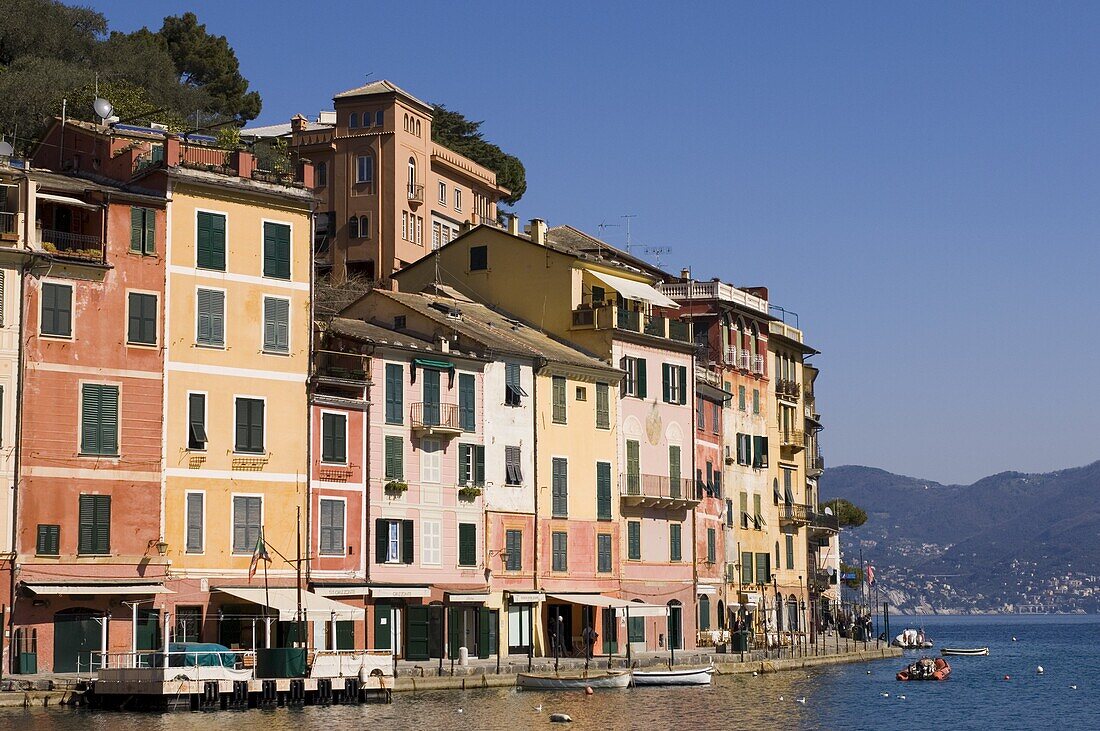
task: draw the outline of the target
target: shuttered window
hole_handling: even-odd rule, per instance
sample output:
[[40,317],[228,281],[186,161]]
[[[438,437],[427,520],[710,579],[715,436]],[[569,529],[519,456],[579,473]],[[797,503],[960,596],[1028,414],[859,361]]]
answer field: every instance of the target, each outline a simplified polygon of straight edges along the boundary
[[728,498],[725,500],[726,514],[726,526],[731,528],[735,525],[734,521],[735,517],[733,500]]
[[634,440],[626,440],[626,455],[627,459],[626,472],[626,489],[627,494],[636,495],[640,494],[640,446],[638,441]]
[[707,528],[707,562],[712,564],[715,563],[716,557],[716,532],[714,528]]
[[196,342],[203,345],[224,346],[225,342],[225,292],[218,290],[203,289],[199,288],[196,293]]
[[412,564],[414,559],[414,522],[410,520],[375,519],[375,559],[377,563],[397,563]]
[[265,222],[263,238],[263,273],[265,277],[284,279],[289,279],[291,274],[290,259],[290,225]]
[[505,446],[506,485],[521,485],[523,481],[523,477],[520,463],[521,455],[520,447],[516,446]]
[[741,555],[741,585],[750,585],[754,583],[754,556],[752,552],[743,552]]
[[768,466],[768,438],[763,436],[752,436],[752,466],[755,468],[763,468]]
[[155,210],[136,206],[131,208],[131,239],[130,248],[132,252],[148,255],[155,254]]
[[519,364],[513,363],[506,363],[505,368],[505,384],[506,388],[505,399],[505,404],[511,406],[519,406],[522,402],[522,397],[527,395],[526,391],[522,388],[520,381],[520,368]]
[[647,364],[644,358],[622,357],[618,366],[627,373],[620,384],[621,396],[633,396],[644,399],[647,395]]
[[104,495],[79,495],[79,523],[78,554],[106,555],[110,553],[110,531],[111,497]]
[[627,525],[628,531],[628,560],[641,560],[641,552],[640,521],[629,521]]
[[204,549],[204,493],[198,492],[188,492],[185,501],[186,522],[185,551],[189,553],[202,553]]
[[743,491],[740,496],[741,527],[744,529],[748,529],[750,521],[753,521],[753,516],[748,513],[748,493]]
[[60,526],[55,524],[40,524],[37,526],[36,555],[59,555],[59,538]]
[[484,456],[484,445],[459,444],[459,486],[474,485],[483,485],[485,481],[484,472],[485,457]]
[[568,569],[568,534],[565,532],[553,532],[552,537],[552,570],[556,572],[566,572]]
[[505,568],[509,571],[518,571],[522,570],[522,530],[511,529],[506,531],[506,559]]
[[771,581],[770,553],[765,552],[755,554],[756,570],[756,581],[759,583],[767,583]]
[[402,437],[398,436],[386,436],[384,442],[385,446],[384,455],[384,477],[388,480],[401,480],[404,478],[403,467],[403,450],[404,442]]
[[687,370],[685,366],[679,366],[672,364],[662,363],[662,396],[665,403],[682,405],[687,403]]
[[233,539],[232,550],[236,553],[251,553],[256,549],[261,532],[262,508],[262,498],[258,496],[233,496]]
[[243,453],[264,453],[264,401],[260,399],[244,398],[236,398],[235,403],[235,451]]
[[681,561],[682,557],[682,547],[681,540],[682,526],[679,524],[670,524],[670,561],[675,562]]
[[322,462],[347,464],[347,418],[345,414],[327,413],[322,413]]
[[344,500],[326,499],[319,500],[320,540],[319,550],[321,554],[330,555],[343,555],[345,548],[344,530],[345,516],[345,504]]
[[460,428],[465,431],[475,431],[475,379],[473,374],[459,374],[458,380],[459,390],[459,416]]
[[787,569],[795,569],[794,537],[791,535],[785,535],[785,542],[786,566]]
[[681,447],[673,445],[669,447],[669,474],[670,496],[674,498],[680,497],[681,489]]
[[205,212],[197,212],[197,260],[196,264],[198,268],[221,271],[225,271],[226,265],[226,219],[224,215]]
[[391,363],[385,365],[385,418],[387,424],[401,424],[403,419],[403,365]]
[[568,511],[568,464],[566,458],[552,458],[552,517],[567,517]]
[[744,412],[746,409],[746,389],[743,385],[738,387],[738,407],[740,411]]
[[553,422],[562,424],[566,423],[567,416],[566,405],[566,378],[558,376],[552,376],[552,416]]
[[265,351],[270,352],[285,353],[289,352],[289,327],[290,301],[286,299],[273,297],[264,297],[264,314],[263,347]]
[[41,334],[63,337],[72,337],[72,309],[73,289],[71,285],[52,283],[42,283],[41,294],[41,315],[40,330]]
[[783,477],[784,501],[788,504],[794,503],[794,499],[792,483],[792,478],[794,470],[785,468],[782,469]]
[[458,526],[458,539],[459,543],[458,560],[458,566],[476,566],[477,562],[476,539],[476,524],[472,523],[460,523]]
[[127,342],[134,344],[153,345],[157,344],[157,296],[153,294],[136,293],[132,292],[128,294],[128,319]]
[[119,386],[94,384],[83,384],[81,398],[81,454],[118,456],[118,439]]
[[762,500],[759,494],[753,494],[754,513],[753,516],[754,517],[755,527],[758,530],[763,530],[764,526],[764,522],[761,505]]
[[597,571],[601,573],[610,573],[612,570],[612,536],[609,534],[597,534]]
[[597,520],[612,520],[612,496],[611,473],[611,464],[607,462],[596,462]]
[[201,393],[188,393],[188,449],[199,450],[205,449],[208,439],[206,431],[206,395]]
[[760,391],[757,389],[753,389],[753,414],[760,414]]
[[596,394],[596,428],[601,429],[610,429],[610,393],[609,384],[603,383],[597,383],[595,388]]

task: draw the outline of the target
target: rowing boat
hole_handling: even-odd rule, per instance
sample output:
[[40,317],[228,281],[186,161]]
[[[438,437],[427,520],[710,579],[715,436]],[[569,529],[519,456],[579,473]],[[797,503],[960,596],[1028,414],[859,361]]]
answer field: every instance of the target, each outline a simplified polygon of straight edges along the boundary
[[989,655],[989,647],[971,648],[945,648],[947,647],[941,649],[941,655],[962,656],[984,656]]
[[649,685],[710,685],[715,669],[710,667],[679,670],[634,671],[634,682],[636,686]]
[[625,688],[630,686],[633,678],[631,671],[613,671],[588,675],[541,675],[522,673],[518,673],[516,677],[516,688],[527,690],[582,690],[586,688],[599,689]]

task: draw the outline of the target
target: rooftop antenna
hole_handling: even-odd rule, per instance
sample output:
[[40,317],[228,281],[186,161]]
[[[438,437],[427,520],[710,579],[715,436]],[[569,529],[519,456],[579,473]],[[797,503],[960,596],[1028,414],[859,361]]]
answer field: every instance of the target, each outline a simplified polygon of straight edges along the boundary
[[602,258],[602,239],[605,229],[613,227],[619,227],[621,224],[607,224],[606,219],[597,226],[598,232],[598,253]]
[[626,238],[625,249],[627,253],[631,253],[632,244],[631,237],[631,223],[630,219],[637,217],[637,214],[625,214],[620,217],[626,220]]
[[92,107],[95,113],[101,120],[101,124],[106,124],[106,119],[112,116],[114,111],[113,105],[107,100],[99,96],[98,79],[98,72],[95,76],[95,96]]
[[647,255],[651,255],[655,257],[656,266],[659,268],[661,265],[661,255],[671,253],[672,249],[668,247],[645,247],[643,252]]

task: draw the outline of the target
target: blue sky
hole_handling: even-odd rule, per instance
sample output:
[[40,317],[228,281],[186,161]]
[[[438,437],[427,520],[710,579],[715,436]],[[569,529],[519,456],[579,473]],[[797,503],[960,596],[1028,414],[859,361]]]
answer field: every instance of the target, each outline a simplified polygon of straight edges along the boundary
[[[1083,3],[592,3],[442,3],[138,2],[91,0],[117,30],[159,26],[163,16],[193,10],[211,31],[228,36],[251,83],[264,97],[263,123],[330,107],[332,93],[385,77],[420,97],[484,120],[486,136],[525,161],[530,187],[517,213],[589,230],[631,213],[634,243],[671,249],[661,264],[742,285],[767,284],[773,302],[798,313],[809,342],[821,350],[818,401],[827,426],[822,438],[828,464],[865,464],[942,481],[967,482],[1001,470],[1047,471],[1100,459],[1100,383],[1096,383],[1100,212],[1100,93],[1100,5]],[[623,244],[624,228],[608,228],[604,238]]]

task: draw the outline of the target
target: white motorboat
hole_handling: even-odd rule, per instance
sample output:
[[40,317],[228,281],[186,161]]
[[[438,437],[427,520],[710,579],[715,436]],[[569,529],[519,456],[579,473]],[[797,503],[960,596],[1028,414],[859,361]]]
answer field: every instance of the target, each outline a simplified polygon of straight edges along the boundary
[[549,675],[518,673],[516,677],[516,688],[527,690],[582,690],[586,688],[599,689],[606,689],[625,688],[631,685],[634,675],[629,671],[613,671],[582,675],[563,675],[553,674]]
[[923,630],[907,629],[895,637],[891,644],[896,647],[907,649],[927,649],[933,646],[933,641],[924,634]]
[[941,655],[960,656],[985,656],[989,655],[989,647],[969,648],[945,648],[947,647],[941,649]]
[[715,671],[714,667],[709,667],[678,670],[634,671],[634,683],[638,686],[645,685],[649,686],[660,685],[672,686],[689,685],[710,685]]

